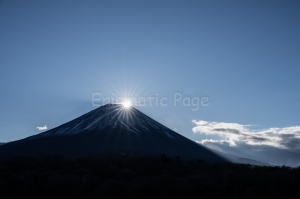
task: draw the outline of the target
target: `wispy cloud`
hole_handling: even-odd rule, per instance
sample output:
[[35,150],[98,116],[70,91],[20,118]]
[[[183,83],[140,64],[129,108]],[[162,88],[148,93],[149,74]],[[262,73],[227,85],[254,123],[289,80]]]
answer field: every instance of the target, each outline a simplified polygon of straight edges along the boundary
[[47,126],[45,125],[42,127],[36,127],[36,129],[41,130],[46,130],[47,128]]
[[223,152],[241,157],[253,158],[265,162],[278,165],[286,164],[284,165],[296,166],[300,164],[300,126],[296,126],[281,128],[274,128],[254,130],[250,129],[251,125],[246,125],[235,123],[211,122],[199,120],[201,121],[191,121],[197,125],[192,129],[194,133],[199,133],[209,135],[219,135],[221,139],[205,139],[197,142],[210,148]]
[[226,141],[229,142],[231,146],[235,146],[237,142],[244,142],[250,145],[266,145],[286,149],[290,149],[300,151],[300,126],[296,126],[281,128],[271,128],[263,130],[250,130],[248,127],[251,125],[244,125],[236,123],[224,123],[203,121],[199,121],[193,120],[193,121],[197,126],[192,129],[194,133],[201,133],[213,135],[218,135],[226,139],[222,141]]

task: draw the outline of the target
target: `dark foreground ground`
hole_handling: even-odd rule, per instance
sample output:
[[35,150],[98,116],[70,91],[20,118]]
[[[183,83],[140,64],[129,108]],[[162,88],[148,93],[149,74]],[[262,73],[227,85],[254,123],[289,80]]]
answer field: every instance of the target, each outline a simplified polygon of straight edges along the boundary
[[228,163],[206,163],[200,160],[198,161],[184,162],[178,158],[170,159],[164,156],[158,157],[149,157],[99,158],[88,157],[80,158],[69,158],[56,155],[36,158],[26,157],[22,157],[0,160],[0,198],[7,198],[115,198],[217,198],[300,198],[300,168],[278,167],[262,167],[246,165],[240,165]]

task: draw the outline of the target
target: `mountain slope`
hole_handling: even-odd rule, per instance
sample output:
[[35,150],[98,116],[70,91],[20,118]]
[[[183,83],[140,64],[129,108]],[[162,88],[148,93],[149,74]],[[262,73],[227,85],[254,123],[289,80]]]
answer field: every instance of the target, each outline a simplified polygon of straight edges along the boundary
[[210,149],[214,152],[222,157],[223,157],[232,162],[232,163],[243,164],[248,164],[260,166],[274,166],[274,165],[259,161],[254,159],[246,158],[241,157],[229,154],[212,149]]
[[159,155],[163,153],[172,156],[179,156],[183,158],[194,159],[201,159],[206,161],[223,162],[226,160],[197,143],[186,138],[150,118],[133,107],[129,109],[124,109],[122,105],[118,104],[107,104],[83,115],[69,122],[48,131],[20,140],[0,146],[0,157],[16,155],[33,155],[52,154],[57,153],[70,156],[80,156],[91,155],[100,157],[109,154],[120,155],[129,154]]

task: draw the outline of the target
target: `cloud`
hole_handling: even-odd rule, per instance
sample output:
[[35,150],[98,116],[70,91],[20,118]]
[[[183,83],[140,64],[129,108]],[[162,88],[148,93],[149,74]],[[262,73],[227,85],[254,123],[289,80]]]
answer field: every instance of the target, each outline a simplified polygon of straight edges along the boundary
[[47,128],[47,126],[45,125],[42,127],[36,127],[36,129],[41,130],[46,130]]
[[192,120],[197,126],[192,129],[194,133],[201,133],[209,135],[219,135],[232,146],[236,146],[236,142],[243,142],[250,145],[265,145],[285,149],[295,150],[300,152],[300,126],[296,126],[281,128],[271,128],[263,130],[250,130],[249,127],[251,125],[245,125],[234,123],[225,123],[201,121]]
[[211,122],[199,120],[201,121],[191,121],[197,125],[192,129],[194,133],[199,133],[209,135],[216,135],[220,136],[220,140],[206,139],[197,142],[212,149],[213,149],[240,157],[244,157],[258,160],[260,161],[277,165],[281,165],[298,166],[300,163],[300,126],[296,126],[281,128],[274,128],[253,130],[249,128],[252,125],[246,125],[235,123]]

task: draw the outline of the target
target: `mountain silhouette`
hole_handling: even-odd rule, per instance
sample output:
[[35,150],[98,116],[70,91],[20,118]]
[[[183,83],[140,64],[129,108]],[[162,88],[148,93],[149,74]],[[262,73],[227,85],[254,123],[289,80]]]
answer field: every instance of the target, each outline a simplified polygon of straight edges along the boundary
[[119,156],[138,154],[141,155],[160,155],[164,153],[171,157],[179,156],[184,159],[199,159],[212,162],[224,162],[228,161],[195,142],[175,132],[152,119],[133,107],[126,109],[120,104],[107,104],[91,111],[73,120],[48,131],[0,146],[0,157],[21,156],[34,156],[54,154],[59,154],[76,157],[89,155],[99,157],[108,155]]

